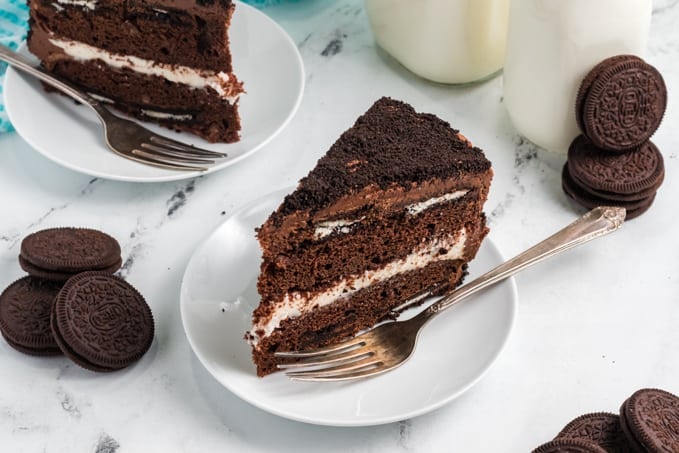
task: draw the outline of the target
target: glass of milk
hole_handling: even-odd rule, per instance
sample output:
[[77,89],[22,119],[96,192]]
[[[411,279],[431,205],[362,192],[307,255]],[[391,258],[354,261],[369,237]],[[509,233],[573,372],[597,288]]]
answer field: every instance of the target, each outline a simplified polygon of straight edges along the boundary
[[485,80],[499,73],[504,62],[509,6],[509,0],[365,0],[366,12],[376,41],[380,47],[390,54],[404,66],[417,75],[436,82],[451,84],[462,84]]
[[632,54],[643,57],[645,51],[652,10],[652,0],[511,0],[506,56],[503,78],[504,102],[513,124],[520,133],[535,144],[545,149],[559,153],[566,153],[570,144],[579,133],[575,118],[575,102],[578,89],[583,79],[594,66],[606,58],[620,54]]

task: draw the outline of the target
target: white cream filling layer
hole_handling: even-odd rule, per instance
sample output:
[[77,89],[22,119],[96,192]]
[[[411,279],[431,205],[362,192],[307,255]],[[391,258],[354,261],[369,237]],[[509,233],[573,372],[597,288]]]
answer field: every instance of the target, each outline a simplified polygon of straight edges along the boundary
[[178,121],[187,121],[192,119],[194,117],[190,114],[175,114],[144,109],[140,109],[142,114],[152,118],[161,119],[172,119]]
[[[446,238],[437,238],[425,244],[406,257],[390,263],[378,270],[367,270],[361,275],[345,279],[322,293],[316,294],[308,299],[304,293],[294,292],[286,295],[270,318],[253,326],[251,333],[256,334],[252,342],[255,346],[261,338],[268,336],[286,319],[295,318],[321,307],[326,306],[340,299],[350,296],[359,291],[373,285],[383,282],[400,274],[423,268],[428,265],[439,261],[459,259],[463,258],[466,241],[466,231],[463,227],[457,234]],[[441,249],[445,249],[446,253],[441,253]],[[263,335],[259,335],[263,330]]]
[[455,200],[461,198],[466,195],[470,191],[466,190],[459,190],[454,192],[450,193],[421,202],[412,204],[406,207],[406,211],[411,215],[416,215],[436,205],[447,202]]
[[227,89],[230,79],[229,73],[195,69],[187,66],[166,64],[133,56],[115,54],[78,41],[62,40],[51,38],[50,43],[62,49],[65,54],[78,61],[100,60],[111,67],[119,69],[126,68],[141,74],[161,77],[171,82],[183,84],[193,88],[200,89],[208,87],[213,89],[224,99],[232,103],[238,99],[239,95],[230,95]]
[[96,0],[56,0],[58,4],[62,5],[75,6],[81,6],[90,10],[94,10],[96,6],[97,2]]
[[317,225],[313,236],[317,239],[321,239],[330,235],[339,233],[343,234],[347,233],[351,231],[350,227],[358,223],[364,219],[364,217],[355,220],[351,220],[341,219],[339,220],[322,222]]

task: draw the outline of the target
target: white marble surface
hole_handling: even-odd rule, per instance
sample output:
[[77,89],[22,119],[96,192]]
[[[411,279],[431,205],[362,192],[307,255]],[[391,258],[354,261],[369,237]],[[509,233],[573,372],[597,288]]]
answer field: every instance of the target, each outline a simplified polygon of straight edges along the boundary
[[560,186],[561,157],[544,153],[518,137],[503,108],[501,77],[468,89],[434,85],[416,78],[375,49],[360,0],[308,1],[266,9],[297,41],[307,70],[307,86],[301,109],[287,129],[261,152],[219,173],[179,183],[141,184],[112,182],[74,173],[47,161],[14,134],[0,136],[0,284],[2,288],[23,274],[17,263],[20,240],[28,233],[45,227],[75,225],[104,229],[121,241],[125,262],[121,273],[146,296],[155,314],[157,334],[151,351],[131,369],[108,375],[95,375],[70,364],[65,358],[33,358],[18,353],[0,341],[0,450],[4,452],[209,452],[213,451],[348,452],[402,451],[525,452],[550,439],[573,417],[589,411],[617,411],[621,402],[637,388],[653,386],[679,393],[679,245],[677,199],[678,192],[679,108],[675,97],[679,86],[679,1],[656,1],[648,59],[663,72],[671,97],[665,121],[653,139],[664,153],[667,177],[651,210],[611,235],[518,275],[519,319],[506,348],[484,379],[460,398],[432,413],[395,424],[364,428],[332,428],[292,422],[258,410],[223,389],[196,360],[183,333],[178,309],[180,281],[188,260],[196,246],[237,207],[275,189],[292,185],[307,172],[341,132],[380,95],[391,95],[448,120],[484,149],[497,172],[487,206],[493,240],[507,258],[571,221],[582,212],[563,195]]

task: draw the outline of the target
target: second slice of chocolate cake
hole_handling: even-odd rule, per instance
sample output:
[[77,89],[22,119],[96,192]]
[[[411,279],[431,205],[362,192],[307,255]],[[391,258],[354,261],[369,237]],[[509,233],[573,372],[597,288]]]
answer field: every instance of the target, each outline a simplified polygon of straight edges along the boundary
[[234,75],[228,34],[235,5],[231,0],[154,0],[132,1],[110,0],[28,0],[30,15],[27,43],[30,51],[39,58],[44,69],[124,112],[146,121],[152,121],[174,130],[190,132],[211,142],[234,142],[239,140],[240,124],[237,101],[244,90],[243,83]]
[[348,129],[256,232],[264,255],[257,286],[262,300],[253,314],[253,326],[247,337],[253,347],[253,358],[260,377],[277,370],[273,352],[312,348],[336,342],[395,315],[394,309],[434,286],[439,292],[459,285],[465,273],[466,263],[473,259],[488,230],[483,210],[492,178],[491,164],[479,149],[446,122],[431,114],[417,113],[409,104],[382,97]]

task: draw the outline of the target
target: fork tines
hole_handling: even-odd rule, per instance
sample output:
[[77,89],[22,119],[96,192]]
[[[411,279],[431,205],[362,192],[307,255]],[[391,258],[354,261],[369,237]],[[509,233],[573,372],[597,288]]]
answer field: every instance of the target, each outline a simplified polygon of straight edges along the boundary
[[169,138],[155,135],[153,135],[148,138],[155,144],[148,144],[149,147],[154,145],[161,146],[179,151],[183,151],[187,152],[192,156],[201,156],[219,158],[227,157],[226,153],[207,150],[183,143]]
[[190,164],[203,165],[213,164],[216,158],[221,158],[226,157],[225,153],[217,152],[203,149],[185,144],[168,138],[155,135],[150,135],[147,140],[152,143],[145,142],[140,144],[140,149],[136,148],[131,151],[133,155],[148,163],[153,163],[171,168],[186,170],[204,171],[207,167],[199,166],[195,166]]
[[370,356],[355,363],[341,365],[314,370],[289,372],[285,374],[293,380],[312,381],[345,381],[360,377],[366,377],[386,371],[382,368],[383,364],[380,360],[375,360]]
[[357,337],[338,344],[312,350],[284,352],[275,352],[277,358],[290,360],[283,363],[278,364],[278,368],[286,371],[287,376],[296,380],[319,381],[338,381],[352,379],[359,376],[363,377],[382,366],[382,362],[374,357],[375,353],[364,348],[367,344],[365,339]]

